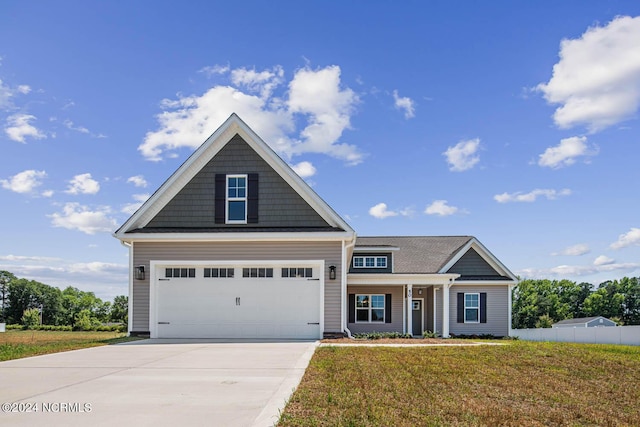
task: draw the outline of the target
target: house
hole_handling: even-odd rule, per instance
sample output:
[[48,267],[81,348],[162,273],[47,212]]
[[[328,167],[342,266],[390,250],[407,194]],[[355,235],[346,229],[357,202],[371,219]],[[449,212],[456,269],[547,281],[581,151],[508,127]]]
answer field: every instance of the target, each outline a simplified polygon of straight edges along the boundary
[[591,317],[568,319],[557,322],[552,325],[552,328],[574,328],[597,327],[613,327],[617,326],[616,322],[602,316],[595,316]]
[[129,332],[154,337],[315,339],[330,335],[371,331],[394,331],[419,335],[425,330],[436,331],[445,337],[455,334],[477,334],[510,335],[511,289],[518,279],[475,238],[470,236],[432,237],[356,237],[355,231],[264,142],[237,115],[232,114],[114,234],[129,250]]

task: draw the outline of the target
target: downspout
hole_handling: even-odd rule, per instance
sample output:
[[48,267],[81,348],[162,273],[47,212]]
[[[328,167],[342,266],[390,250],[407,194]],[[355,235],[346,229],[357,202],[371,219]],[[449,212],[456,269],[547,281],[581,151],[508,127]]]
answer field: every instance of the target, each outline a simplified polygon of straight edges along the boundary
[[121,242],[122,245],[128,248],[129,252],[128,287],[129,292],[128,299],[128,315],[127,313],[128,322],[127,329],[129,337],[132,330],[133,320],[133,277],[132,273],[133,269],[133,243],[122,241]]
[[342,299],[343,303],[342,306],[343,310],[342,317],[343,331],[346,332],[348,338],[353,339],[353,337],[347,325],[348,311],[347,279],[348,266],[346,256],[347,258],[347,250],[355,246],[356,240],[355,232],[350,244],[345,245],[344,239],[342,242],[343,247],[342,250],[342,279],[341,277],[342,285]]

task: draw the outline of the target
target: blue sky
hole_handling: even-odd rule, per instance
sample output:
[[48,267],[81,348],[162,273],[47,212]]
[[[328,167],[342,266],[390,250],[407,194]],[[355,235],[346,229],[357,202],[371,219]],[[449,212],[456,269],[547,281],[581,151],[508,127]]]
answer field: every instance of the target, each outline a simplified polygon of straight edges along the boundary
[[640,88],[640,3],[628,1],[456,2],[285,2],[59,1],[4,1],[0,3],[0,207],[0,269],[60,287],[73,285],[107,299],[127,292],[127,250],[110,234],[234,111],[306,179],[313,187],[361,235],[475,235],[514,272],[525,278],[569,279],[597,284],[604,280],[640,274],[639,120]]

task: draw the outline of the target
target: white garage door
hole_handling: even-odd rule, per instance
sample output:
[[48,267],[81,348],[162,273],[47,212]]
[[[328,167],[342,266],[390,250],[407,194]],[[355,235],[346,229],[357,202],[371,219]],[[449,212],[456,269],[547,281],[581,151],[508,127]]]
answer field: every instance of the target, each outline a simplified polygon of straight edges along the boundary
[[208,266],[180,265],[165,265],[156,267],[156,302],[157,338],[252,338],[315,339],[321,337],[320,323],[321,311],[320,307],[322,271],[320,265],[223,265]]

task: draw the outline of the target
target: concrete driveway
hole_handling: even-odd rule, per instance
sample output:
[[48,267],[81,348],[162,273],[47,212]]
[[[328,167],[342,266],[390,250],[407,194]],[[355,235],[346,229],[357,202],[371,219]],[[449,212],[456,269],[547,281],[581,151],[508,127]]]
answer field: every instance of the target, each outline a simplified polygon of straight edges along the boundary
[[0,363],[0,425],[5,426],[174,426],[272,426],[277,421],[279,411],[299,383],[318,342],[226,342],[183,340],[147,340],[28,358]]

